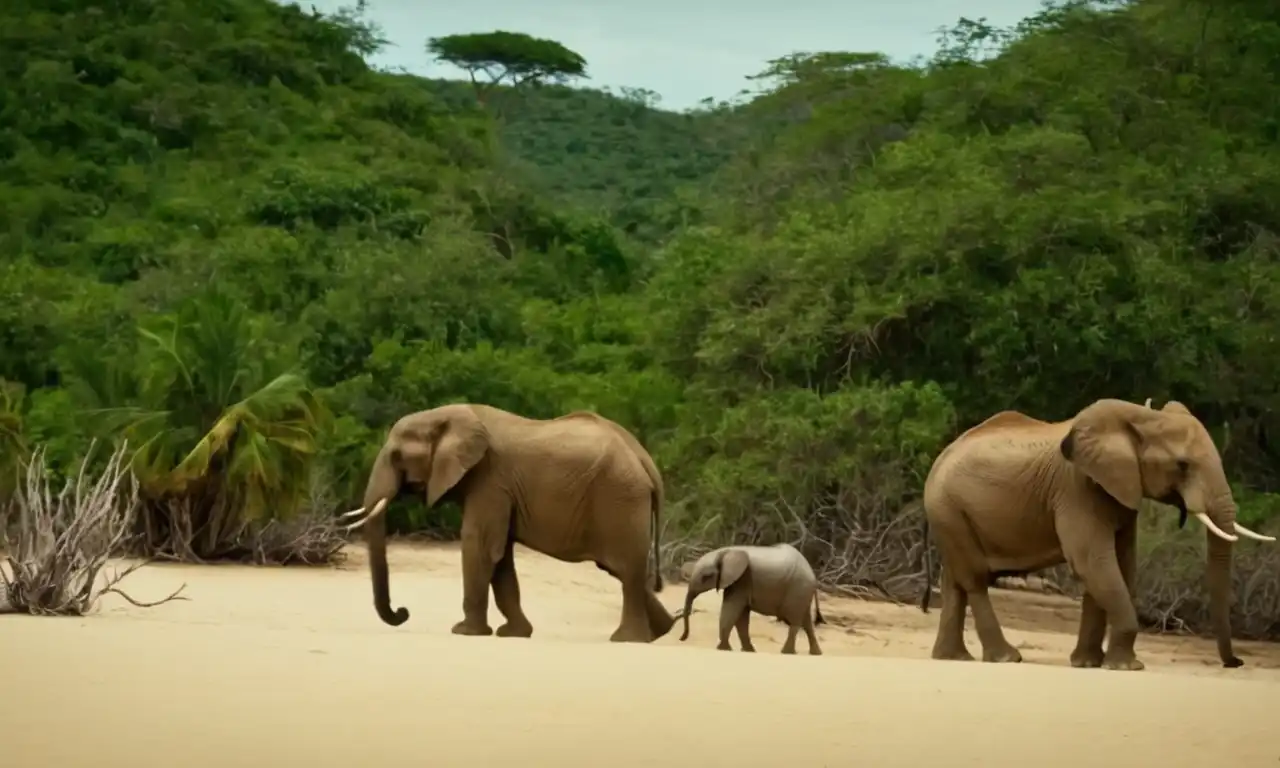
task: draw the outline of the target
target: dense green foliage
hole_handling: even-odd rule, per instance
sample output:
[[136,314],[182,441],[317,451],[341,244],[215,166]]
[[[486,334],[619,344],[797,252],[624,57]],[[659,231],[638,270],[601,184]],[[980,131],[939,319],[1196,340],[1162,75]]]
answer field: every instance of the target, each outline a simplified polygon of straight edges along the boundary
[[[693,190],[727,162],[749,134],[749,127],[728,109],[680,113],[658,110],[656,94],[639,89],[626,89],[618,96],[606,91],[550,85],[538,88],[506,89],[500,101],[501,113],[491,103],[487,112],[497,118],[496,130],[503,152],[493,159],[538,194],[606,218],[626,234],[649,244],[659,243],[679,227],[703,220]],[[460,81],[427,80],[430,92],[457,112],[473,108],[475,100],[469,85]]]
[[[770,61],[760,96],[745,104],[677,116],[630,97],[552,87],[511,91],[493,115],[456,85],[370,71],[362,61],[377,37],[350,16],[326,19],[261,0],[169,0],[163,3],[62,1],[0,10],[0,377],[26,390],[0,402],[0,446],[10,464],[35,441],[66,463],[92,434],[132,425],[156,505],[177,499],[282,514],[312,506],[325,513],[356,499],[382,430],[400,413],[452,401],[481,401],[538,418],[591,407],[630,427],[654,452],[667,478],[672,533],[703,540],[801,538],[828,578],[919,584],[911,549],[920,540],[910,508],[936,450],[960,430],[1005,407],[1057,420],[1099,397],[1180,399],[1213,428],[1238,491],[1242,520],[1264,527],[1279,497],[1276,367],[1280,367],[1280,87],[1269,71],[1280,52],[1280,13],[1256,0],[1149,0],[1058,5],[1006,32],[960,23],[932,61],[902,68],[875,54],[831,53]],[[402,530],[442,518],[401,503],[393,519]]]

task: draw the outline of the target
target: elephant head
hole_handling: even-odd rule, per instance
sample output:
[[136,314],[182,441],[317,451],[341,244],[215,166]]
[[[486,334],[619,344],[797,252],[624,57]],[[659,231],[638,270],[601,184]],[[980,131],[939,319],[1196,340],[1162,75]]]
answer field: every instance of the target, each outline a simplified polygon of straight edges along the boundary
[[1276,541],[1273,537],[1259,535],[1235,521],[1237,509],[1219,454],[1207,429],[1183,404],[1171,400],[1158,412],[1150,407],[1113,399],[1102,399],[1080,411],[1060,446],[1061,454],[1122,505],[1136,511],[1143,497],[1175,506],[1184,517],[1188,513],[1205,526],[1208,543],[1207,566],[1211,616],[1221,658],[1226,666],[1239,666],[1241,662],[1232,653],[1229,616],[1231,545],[1241,535],[1262,541]]
[[747,573],[749,565],[749,556],[744,550],[726,547],[705,554],[695,564],[689,580],[684,607],[682,611],[683,629],[680,641],[686,641],[689,635],[689,617],[694,599],[704,592],[713,588],[718,591],[727,589],[739,580]]
[[423,489],[427,507],[433,506],[484,458],[489,448],[489,434],[475,410],[470,405],[449,405],[404,416],[393,425],[375,460],[368,479],[362,507],[347,513],[348,517],[370,510],[367,516],[349,525],[348,529],[364,527],[373,586],[374,604],[379,617],[387,624],[397,627],[410,617],[407,609],[400,607],[393,611],[390,604],[384,516],[386,505],[399,494],[403,485]]

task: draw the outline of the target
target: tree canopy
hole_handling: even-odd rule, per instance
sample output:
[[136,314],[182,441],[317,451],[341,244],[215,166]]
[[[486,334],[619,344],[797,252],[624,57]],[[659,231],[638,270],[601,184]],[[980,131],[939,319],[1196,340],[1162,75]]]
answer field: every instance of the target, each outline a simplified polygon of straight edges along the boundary
[[[500,30],[486,33],[461,34],[429,38],[425,49],[437,59],[465,70],[480,94],[497,85],[521,86],[527,84],[537,85],[544,82],[563,83],[567,80],[586,77],[586,61],[582,56],[556,41],[514,32]],[[486,84],[477,80],[477,74],[482,74],[488,79]]]

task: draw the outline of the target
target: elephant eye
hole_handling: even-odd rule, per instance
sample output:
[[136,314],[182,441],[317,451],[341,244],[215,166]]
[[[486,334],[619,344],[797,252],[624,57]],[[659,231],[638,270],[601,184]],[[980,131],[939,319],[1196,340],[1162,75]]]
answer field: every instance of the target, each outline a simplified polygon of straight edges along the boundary
[[1178,459],[1176,463],[1177,469],[1180,474],[1185,475],[1189,472],[1190,467],[1190,463],[1184,459]]

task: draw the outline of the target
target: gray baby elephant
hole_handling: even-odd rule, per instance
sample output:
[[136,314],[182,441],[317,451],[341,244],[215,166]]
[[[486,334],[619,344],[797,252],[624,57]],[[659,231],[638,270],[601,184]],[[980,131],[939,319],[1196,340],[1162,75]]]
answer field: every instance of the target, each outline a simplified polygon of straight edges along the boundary
[[[682,613],[684,624],[681,642],[689,636],[689,617],[694,599],[701,593],[713,588],[724,591],[720,614],[718,650],[731,650],[728,640],[731,629],[736,627],[742,651],[755,652],[748,633],[750,613],[754,612],[768,616],[775,616],[788,624],[789,632],[781,652],[794,655],[798,630],[805,630],[811,655],[822,655],[814,629],[815,624],[825,623],[818,607],[816,577],[805,557],[790,544],[783,543],[771,546],[727,546],[706,553],[694,564]],[[811,599],[815,608],[812,620],[808,610]]]

